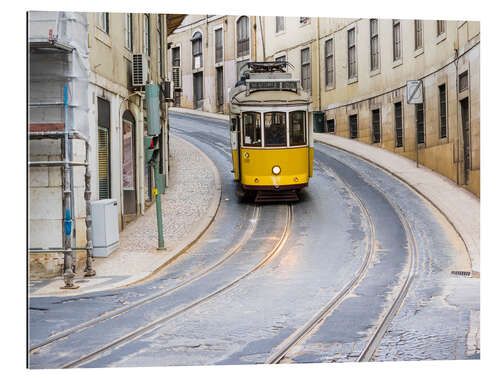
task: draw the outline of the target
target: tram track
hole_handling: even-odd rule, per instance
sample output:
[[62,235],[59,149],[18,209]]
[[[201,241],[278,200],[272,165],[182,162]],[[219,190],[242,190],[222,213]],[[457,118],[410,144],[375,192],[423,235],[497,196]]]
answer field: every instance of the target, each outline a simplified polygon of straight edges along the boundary
[[176,286],[164,291],[154,294],[124,307],[110,311],[98,317],[78,325],[70,329],[52,335],[49,339],[44,341],[29,348],[29,354],[33,354],[38,350],[49,345],[66,338],[76,333],[81,332],[107,320],[115,318],[134,309],[144,306],[181,289],[186,286],[212,272],[225,263],[241,250],[249,240],[257,227],[261,212],[261,206],[255,205],[250,222],[243,235],[236,244],[226,251],[224,256],[220,258],[217,262],[206,268],[192,277]]
[[[302,341],[317,327],[344,301],[346,297],[354,291],[365,275],[374,257],[375,245],[374,225],[366,206],[345,180],[322,162],[317,161],[318,165],[326,174],[338,179],[342,182],[351,195],[358,203],[369,224],[370,230],[370,238],[368,242],[369,249],[360,267],[352,279],[346,283],[339,293],[331,299],[309,320],[278,346],[264,362],[268,364],[276,364],[281,363],[288,353]],[[408,272],[399,291],[373,332],[357,361],[362,362],[370,361],[393,319],[396,315],[408,293],[416,272],[417,247],[414,235],[408,222],[399,208],[387,194],[374,184],[370,183],[355,171],[358,177],[375,189],[385,198],[399,218],[405,232],[409,248]],[[346,165],[337,160],[340,164]]]
[[287,210],[285,224],[283,231],[279,239],[274,245],[272,249],[255,265],[249,270],[232,281],[209,294],[185,306],[167,314],[112,341],[91,352],[84,355],[77,359],[60,366],[60,368],[73,368],[89,362],[106,353],[138,339],[144,335],[153,331],[165,323],[208,301],[213,299],[237,285],[241,281],[262,267],[277,255],[284,246],[287,240],[290,235],[293,218],[293,209],[291,204],[286,204]]

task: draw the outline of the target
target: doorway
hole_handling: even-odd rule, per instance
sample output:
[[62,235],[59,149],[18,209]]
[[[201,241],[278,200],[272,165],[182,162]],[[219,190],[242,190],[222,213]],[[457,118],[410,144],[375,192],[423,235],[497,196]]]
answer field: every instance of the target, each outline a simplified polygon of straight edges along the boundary
[[203,105],[203,74],[204,73],[200,72],[199,73],[195,73],[193,76],[193,80],[194,104],[195,109],[201,109]]
[[216,79],[217,85],[216,89],[217,95],[217,112],[223,112],[224,99],[223,96],[223,69],[222,67],[218,67],[217,69],[216,67],[217,77],[217,81]]

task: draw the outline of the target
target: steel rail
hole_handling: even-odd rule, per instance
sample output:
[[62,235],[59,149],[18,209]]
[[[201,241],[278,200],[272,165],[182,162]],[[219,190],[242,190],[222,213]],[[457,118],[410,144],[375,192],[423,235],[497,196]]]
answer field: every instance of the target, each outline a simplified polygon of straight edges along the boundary
[[270,252],[248,271],[231,282],[213,292],[208,295],[197,300],[186,306],[168,314],[129,333],[103,346],[98,349],[64,365],[60,368],[72,368],[87,363],[99,355],[122,346],[139,338],[146,334],[151,332],[170,320],[218,296],[232,288],[239,282],[262,267],[269,261],[282,249],[290,234],[293,217],[293,212],[292,205],[288,204],[285,226],[281,236]]
[[397,214],[403,226],[408,242],[410,248],[408,273],[401,289],[391,305],[384,318],[375,331],[364,350],[358,358],[357,362],[365,362],[370,361],[373,355],[383,338],[390,324],[402,305],[407,295],[416,273],[417,265],[417,247],[414,234],[407,220],[403,215],[400,209],[377,185],[370,184],[384,196]]
[[[380,324],[378,325],[365,348],[358,357],[357,362],[369,362],[384,336],[390,324],[400,308],[407,295],[416,273],[417,265],[417,247],[414,234],[408,221],[397,204],[374,182],[369,182],[359,173],[355,169],[349,168],[362,180],[367,184],[371,186],[379,192],[387,201],[391,206],[396,214],[397,214],[405,232],[409,248],[409,262],[407,275],[398,294],[391,304]],[[346,164],[336,159],[338,163],[342,164],[348,168]],[[330,147],[338,150],[335,146],[326,145]]]
[[369,266],[372,262],[375,251],[375,231],[373,222],[366,207],[359,197],[341,177],[319,161],[317,163],[323,171],[332,177],[337,178],[342,181],[352,197],[358,202],[362,212],[369,224],[369,238],[367,242],[367,250],[362,263],[360,267],[353,278],[345,284],[343,288],[318,311],[314,316],[279,345],[275,350],[265,361],[266,364],[277,364],[284,358],[291,348],[297,345],[304,338],[316,327],[321,324],[328,315],[354,290],[365,275]]
[[[401,210],[393,200],[374,182],[369,182],[356,170],[350,168],[362,180],[367,184],[371,186],[379,192],[387,201],[391,206],[396,214],[397,214],[405,232],[409,248],[409,262],[407,275],[399,292],[384,317],[382,321],[375,330],[364,350],[361,353],[356,362],[365,362],[370,360],[385,334],[390,324],[400,308],[407,295],[416,273],[417,263],[417,247],[415,237],[410,225]],[[350,167],[336,158],[337,162],[349,168]],[[325,145],[334,149],[345,152],[330,145]]]
[[[367,181],[358,172],[353,170],[361,179],[381,193],[386,199],[398,216],[405,232],[409,248],[409,261],[408,272],[401,289],[382,320],[369,340],[367,345],[357,360],[359,362],[369,361],[372,357],[375,351],[385,334],[389,325],[399,309],[408,293],[410,287],[415,275],[416,269],[416,255],[417,249],[415,237],[408,222],[397,205],[376,185]],[[357,286],[366,273],[369,264],[369,260],[373,259],[374,245],[370,254],[366,256],[360,269],[354,278],[346,284],[342,290],[335,296],[317,313],[299,329],[287,339],[266,359],[265,363],[274,364],[280,363],[292,347],[296,346],[300,342],[316,327],[321,324],[324,320]],[[374,241],[374,230],[373,223],[369,217],[366,207],[345,181],[329,168],[322,163],[318,162],[318,164],[326,173],[334,176],[341,180],[351,194],[360,204],[369,221],[372,236],[371,240]],[[346,165],[340,161],[337,160],[340,164]]]
[[114,318],[131,310],[145,305],[174,292],[203,277],[225,263],[242,249],[251,237],[254,232],[260,217],[261,210],[261,206],[256,205],[250,220],[250,224],[239,241],[225,253],[226,254],[214,264],[204,269],[191,278],[174,287],[145,298],[124,307],[109,311],[98,317],[87,321],[67,330],[62,331],[54,334],[47,340],[41,343],[35,345],[29,348],[29,355],[35,352],[39,349],[76,333],[83,331],[107,320]]

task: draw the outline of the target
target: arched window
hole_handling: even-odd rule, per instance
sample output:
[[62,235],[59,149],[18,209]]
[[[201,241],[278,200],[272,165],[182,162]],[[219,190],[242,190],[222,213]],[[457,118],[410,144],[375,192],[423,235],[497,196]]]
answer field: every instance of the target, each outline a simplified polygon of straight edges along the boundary
[[202,45],[202,36],[200,32],[196,32],[191,39],[192,43],[193,65],[193,69],[197,69],[202,67],[203,66]]
[[237,24],[237,57],[241,57],[244,56],[249,55],[249,45],[250,47],[249,40],[249,21],[247,16],[243,16],[238,19]]

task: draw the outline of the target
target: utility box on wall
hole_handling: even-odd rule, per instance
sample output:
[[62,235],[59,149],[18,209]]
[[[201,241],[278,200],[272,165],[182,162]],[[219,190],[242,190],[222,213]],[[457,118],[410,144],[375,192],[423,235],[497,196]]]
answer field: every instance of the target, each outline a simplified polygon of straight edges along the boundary
[[96,257],[106,257],[119,247],[118,209],[117,203],[115,199],[106,199],[102,200],[91,202],[91,211],[93,231],[93,255]]

